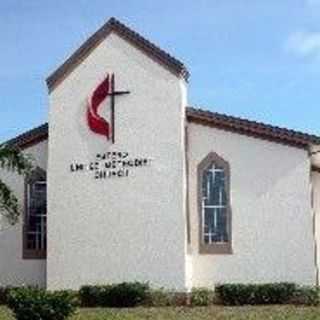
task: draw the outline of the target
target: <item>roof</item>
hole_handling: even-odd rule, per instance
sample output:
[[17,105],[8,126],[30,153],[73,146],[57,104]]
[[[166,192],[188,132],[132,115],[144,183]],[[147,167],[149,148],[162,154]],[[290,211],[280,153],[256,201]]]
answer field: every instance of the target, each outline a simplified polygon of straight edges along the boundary
[[229,131],[232,131],[237,133],[275,142],[302,148],[306,148],[311,144],[320,144],[320,137],[302,132],[279,127],[259,122],[249,120],[209,111],[191,107],[187,107],[187,117],[188,121],[197,123],[203,125],[215,127]]
[[177,75],[182,76],[187,80],[189,76],[189,72],[182,62],[172,56],[139,34],[129,28],[113,17],[90,37],[59,67],[46,79],[47,85],[50,92],[69,74],[111,33],[114,32],[124,39],[128,41],[133,45],[145,53],[150,57],[166,67],[172,72]]
[[48,123],[44,123],[44,124],[32,129],[25,132],[6,142],[4,143],[10,146],[19,148],[23,149],[31,145],[35,144],[44,140],[48,139]]
[[[256,138],[284,144],[300,148],[308,148],[312,144],[316,144],[320,145],[320,137],[318,136],[297,131],[248,120],[223,114],[195,108],[191,107],[187,107],[186,111],[187,121],[199,124],[242,134]],[[47,123],[30,130],[6,142],[10,145],[19,148],[25,148],[48,138],[48,125]]]

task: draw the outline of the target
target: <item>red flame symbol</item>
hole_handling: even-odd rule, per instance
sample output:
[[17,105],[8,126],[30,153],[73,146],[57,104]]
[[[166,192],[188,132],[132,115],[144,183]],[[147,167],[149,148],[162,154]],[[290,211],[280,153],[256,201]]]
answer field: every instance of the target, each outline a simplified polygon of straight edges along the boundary
[[109,74],[98,86],[94,91],[89,101],[87,109],[87,120],[89,128],[94,132],[98,134],[105,135],[109,141],[110,134],[110,126],[108,122],[98,114],[98,108],[110,93],[109,94],[110,88]]

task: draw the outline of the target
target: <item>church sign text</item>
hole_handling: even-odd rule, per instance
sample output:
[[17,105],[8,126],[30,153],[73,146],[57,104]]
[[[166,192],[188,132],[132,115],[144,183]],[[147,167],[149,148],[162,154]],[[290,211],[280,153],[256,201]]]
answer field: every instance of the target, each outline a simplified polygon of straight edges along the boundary
[[143,157],[130,157],[129,152],[107,152],[105,153],[98,153],[93,161],[87,162],[73,162],[70,166],[70,170],[72,173],[90,171],[88,172],[93,172],[95,179],[104,179],[116,177],[129,177],[131,170],[136,168],[149,166],[151,163],[151,159]]

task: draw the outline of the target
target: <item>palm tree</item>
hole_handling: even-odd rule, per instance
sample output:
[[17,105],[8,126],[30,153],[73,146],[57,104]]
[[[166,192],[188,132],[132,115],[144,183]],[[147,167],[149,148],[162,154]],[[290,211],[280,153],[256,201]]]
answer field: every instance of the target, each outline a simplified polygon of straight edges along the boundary
[[[24,154],[18,149],[5,144],[0,144],[0,169],[1,169],[17,173],[20,175],[25,175],[29,173],[32,168],[32,162],[30,157]],[[13,193],[11,189],[0,179],[0,214],[7,218],[8,222],[13,226],[17,222],[20,214],[20,210],[17,198]]]

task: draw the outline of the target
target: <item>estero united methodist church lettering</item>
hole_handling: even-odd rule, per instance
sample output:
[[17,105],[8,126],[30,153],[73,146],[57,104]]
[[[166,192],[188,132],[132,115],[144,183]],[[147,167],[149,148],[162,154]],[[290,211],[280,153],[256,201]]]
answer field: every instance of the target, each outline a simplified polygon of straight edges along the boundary
[[304,285],[318,285],[320,254],[320,137],[292,130],[191,107],[188,103],[188,84],[189,72],[184,64],[117,20],[112,17],[57,69],[47,79],[49,95],[49,122],[11,139],[7,144],[20,149],[34,158],[34,170],[25,178],[0,170],[0,177],[16,194],[23,211],[18,225],[11,228],[0,214],[0,286],[36,285],[50,289],[78,289],[83,285],[116,283],[126,281],[147,281],[153,286],[174,290],[185,291],[195,287],[212,287],[218,283],[249,283],[292,282]]
[[129,152],[109,152],[102,154],[97,154],[95,160],[87,164],[83,163],[71,163],[70,168],[71,172],[88,171],[94,171],[94,179],[102,179],[114,177],[128,177],[130,172],[134,168],[143,167],[147,166],[151,164],[151,159],[143,158],[130,158]]
[[[115,142],[115,97],[121,95],[129,94],[129,91],[115,91],[115,76],[112,72],[111,76],[108,74],[105,79],[101,82],[93,92],[89,100],[87,110],[87,120],[88,126],[94,133],[102,135],[106,137],[108,142],[110,138],[113,145]],[[95,160],[89,163],[83,163],[75,162],[70,165],[71,172],[86,171],[94,171],[94,179],[102,179],[114,177],[128,177],[131,169],[134,168],[146,166],[151,163],[151,159],[145,158],[130,158],[129,153],[127,152],[118,152],[115,151],[102,154],[97,154]],[[103,106],[103,102],[105,102],[108,97],[110,97],[111,105],[111,121],[109,122],[99,114],[99,108]]]

